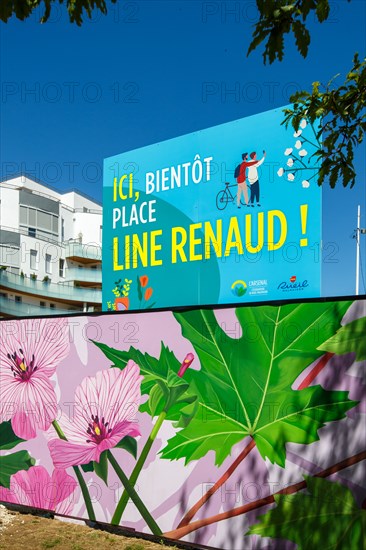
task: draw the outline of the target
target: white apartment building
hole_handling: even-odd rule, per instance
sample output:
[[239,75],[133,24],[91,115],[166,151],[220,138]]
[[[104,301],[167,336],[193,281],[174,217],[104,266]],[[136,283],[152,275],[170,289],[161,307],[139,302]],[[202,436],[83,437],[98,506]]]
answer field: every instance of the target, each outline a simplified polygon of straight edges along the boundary
[[19,316],[32,316],[68,313],[78,311],[97,311],[101,309],[101,289],[102,279],[101,262],[102,208],[100,204],[80,192],[73,190],[69,192],[61,193],[26,176],[20,176],[0,182],[0,317]]

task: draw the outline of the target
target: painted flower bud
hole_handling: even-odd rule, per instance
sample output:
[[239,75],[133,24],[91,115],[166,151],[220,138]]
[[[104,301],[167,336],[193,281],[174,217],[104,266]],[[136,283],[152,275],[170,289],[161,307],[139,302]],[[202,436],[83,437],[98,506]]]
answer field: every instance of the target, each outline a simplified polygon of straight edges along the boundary
[[145,300],[148,301],[151,297],[153,293],[153,289],[150,287],[146,289],[144,296]]
[[194,359],[194,355],[192,353],[188,353],[185,358],[181,365],[180,370],[179,368],[178,375],[179,377],[183,377],[183,376],[186,371],[190,366]]
[[144,275],[145,276],[141,276],[139,280],[140,280],[141,287],[143,287],[143,288],[147,286],[148,282],[148,276]]

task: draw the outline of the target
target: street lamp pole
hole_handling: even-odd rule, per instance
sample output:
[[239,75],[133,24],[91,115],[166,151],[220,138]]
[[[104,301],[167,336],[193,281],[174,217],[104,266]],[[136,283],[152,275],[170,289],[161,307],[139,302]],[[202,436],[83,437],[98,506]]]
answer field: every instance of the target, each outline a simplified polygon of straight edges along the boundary
[[359,295],[359,279],[360,259],[360,235],[366,235],[366,228],[362,228],[360,227],[361,215],[361,210],[360,205],[358,205],[357,218],[357,227],[355,231],[356,245],[356,277],[355,296]]
[[355,295],[358,296],[359,294],[359,271],[360,249],[360,205],[358,205],[357,218],[356,239],[356,278]]

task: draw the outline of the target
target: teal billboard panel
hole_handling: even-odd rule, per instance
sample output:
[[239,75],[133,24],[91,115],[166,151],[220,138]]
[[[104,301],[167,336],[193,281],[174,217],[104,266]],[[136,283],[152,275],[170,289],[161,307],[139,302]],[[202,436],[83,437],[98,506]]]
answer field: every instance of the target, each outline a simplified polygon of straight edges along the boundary
[[313,154],[321,147],[316,138],[316,129],[303,119],[297,132],[282,125],[283,109],[276,109],[111,157],[104,161],[103,222],[103,310],[116,310],[162,308],[180,306],[209,305],[317,297],[321,294],[320,244],[321,240],[321,189],[317,184],[318,165]]

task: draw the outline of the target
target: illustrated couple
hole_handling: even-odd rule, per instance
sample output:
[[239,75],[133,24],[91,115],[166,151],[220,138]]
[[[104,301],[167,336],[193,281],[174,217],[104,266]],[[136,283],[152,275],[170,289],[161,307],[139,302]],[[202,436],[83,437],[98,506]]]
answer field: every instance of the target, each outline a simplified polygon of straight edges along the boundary
[[[238,188],[237,195],[237,207],[240,208],[240,202],[241,194],[244,193],[245,204],[248,206],[254,207],[254,200],[260,207],[260,191],[258,175],[258,167],[265,161],[266,152],[263,150],[263,157],[259,160],[257,160],[256,152],[252,152],[249,156],[251,160],[248,160],[248,153],[243,153],[242,156],[243,161],[237,168],[235,172],[235,176],[237,179]],[[246,177],[250,185],[250,203],[249,203],[247,182],[246,181]]]

